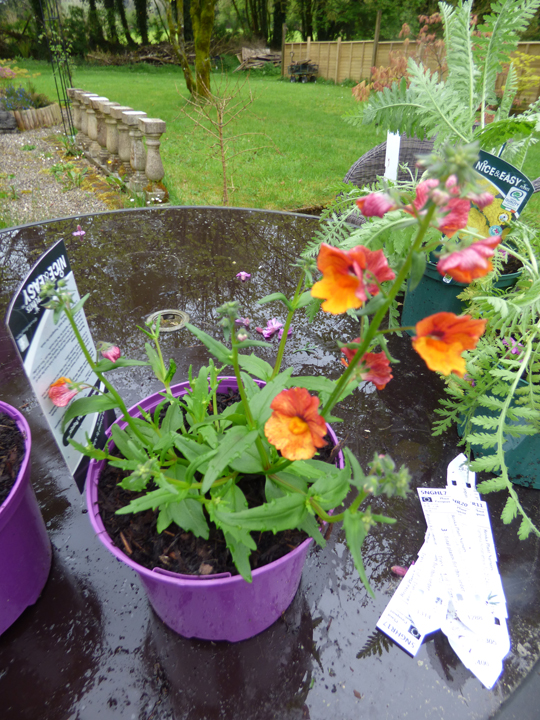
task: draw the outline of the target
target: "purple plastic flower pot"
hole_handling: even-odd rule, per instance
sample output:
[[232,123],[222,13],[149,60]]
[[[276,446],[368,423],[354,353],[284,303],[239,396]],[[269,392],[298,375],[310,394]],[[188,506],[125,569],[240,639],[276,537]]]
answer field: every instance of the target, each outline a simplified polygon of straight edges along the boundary
[[[87,477],[87,502],[90,519],[99,539],[114,556],[137,572],[147,592],[149,600],[157,614],[165,624],[184,637],[237,642],[257,635],[275,622],[291,603],[299,585],[305,559],[312,539],[308,539],[287,555],[261,568],[255,569],[252,574],[252,583],[246,582],[240,575],[232,576],[228,573],[210,576],[183,575],[158,568],[150,570],[133,561],[114,545],[107,534],[99,514],[98,501],[98,482],[100,473],[105,461],[91,460]],[[156,393],[128,410],[132,416],[141,416],[138,407],[150,412],[163,398],[160,393]],[[237,387],[236,377],[223,377],[219,389],[223,391]],[[190,386],[187,382],[171,387],[176,396],[184,394]],[[337,438],[329,426],[329,434],[336,443]],[[340,453],[339,466],[343,468],[343,457]],[[125,421],[119,421],[120,428],[126,426]]]
[[23,415],[13,407],[0,401],[0,412],[14,419],[25,438],[25,456],[19,470],[17,479],[10,493],[0,508],[0,635],[13,624],[26,608],[36,602],[45,584],[49,574],[52,556],[51,546],[36,498],[30,482],[30,460],[31,440],[30,429]]

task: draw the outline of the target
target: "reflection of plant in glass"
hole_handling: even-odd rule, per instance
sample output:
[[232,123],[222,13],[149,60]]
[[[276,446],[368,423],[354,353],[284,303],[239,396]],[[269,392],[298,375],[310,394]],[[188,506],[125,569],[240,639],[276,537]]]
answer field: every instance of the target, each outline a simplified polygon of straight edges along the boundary
[[[369,589],[361,554],[362,543],[373,524],[395,522],[362,505],[367,498],[383,494],[405,496],[410,476],[406,468],[397,469],[389,455],[375,455],[366,474],[350,450],[344,449],[345,465],[343,470],[318,460],[318,450],[327,445],[326,423],[339,420],[333,416],[334,407],[367,379],[383,388],[391,379],[389,355],[382,321],[414,264],[430,227],[436,227],[447,214],[444,204],[437,204],[432,193],[450,181],[462,201],[476,188],[472,165],[478,155],[474,148],[446,148],[442,160],[428,161],[429,189],[417,211],[410,215],[410,198],[392,194],[392,205],[409,210],[408,221],[416,227],[408,254],[399,268],[391,270],[382,251],[371,252],[361,245],[345,252],[323,245],[317,263],[323,278],[313,283],[314,263],[310,260],[299,261],[300,276],[293,298],[276,291],[258,302],[281,302],[287,312],[274,366],[245,350],[271,346],[262,340],[251,340],[237,301],[228,301],[216,310],[225,341],[221,342],[190,323],[186,326],[208,349],[220,367],[212,360],[195,375],[189,370],[189,393],[176,398],[170,387],[176,370],[174,361],[165,362],[161,351],[159,323],[141,328],[147,338],[146,353],[156,376],[163,384],[162,401],[153,413],[142,412],[141,418],[129,417],[123,400],[106,375],[116,368],[146,364],[121,357],[116,346],[100,345],[101,359],[92,357],[82,341],[75,318],[88,296],[74,306],[63,282],[45,284],[42,295],[57,321],[64,312],[89,364],[108,392],[71,401],[64,415],[64,424],[78,416],[119,407],[126,426],[112,425],[111,439],[122,457],[114,456],[110,442],[104,450],[73,443],[82,453],[128,472],[120,486],[138,494],[120,514],[159,508],[157,527],[160,533],[173,523],[207,540],[211,524],[222,531],[236,567],[246,580],[252,580],[249,558],[259,531],[301,528],[323,546],[320,523],[343,521],[347,542],[360,576]],[[352,341],[340,343],[348,362],[337,380],[324,377],[292,377],[293,368],[281,369],[284,351],[294,314],[303,307],[311,320],[320,308],[334,315],[352,311],[359,320],[361,334]],[[483,328],[482,321],[451,316],[427,318],[417,325],[419,352],[436,371],[462,373],[457,358],[462,349],[474,347]],[[238,385],[239,400],[219,413],[217,405],[218,376],[226,366],[231,366]],[[249,508],[239,481],[253,482],[253,475],[264,476],[266,503]],[[80,386],[61,377],[51,389],[62,387],[61,401]],[[352,490],[353,500],[345,510],[340,506]]]

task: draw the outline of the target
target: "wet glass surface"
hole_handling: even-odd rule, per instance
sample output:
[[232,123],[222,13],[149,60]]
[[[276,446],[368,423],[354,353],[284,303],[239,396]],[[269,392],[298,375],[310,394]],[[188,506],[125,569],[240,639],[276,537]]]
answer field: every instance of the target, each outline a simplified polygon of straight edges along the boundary
[[[509,610],[512,647],[502,676],[490,692],[459,661],[441,632],[429,639],[413,659],[375,630],[375,624],[399,582],[389,567],[411,564],[423,542],[425,526],[416,492],[406,500],[379,501],[373,508],[399,519],[394,526],[379,526],[364,544],[366,569],[377,596],[372,601],[358,579],[339,527],[335,528],[326,548],[311,550],[294,604],[274,626],[255,638],[236,645],[189,640],[176,636],[152,613],[136,576],[110,556],[92,532],[82,499],[55,446],[3,327],[0,331],[0,397],[23,411],[33,432],[32,479],[54,547],[53,570],[41,598],[0,639],[0,703],[2,720],[87,720],[115,718],[141,720],[267,719],[390,718],[440,719],[489,718],[516,691],[538,658],[540,637],[538,541],[519,542],[515,527],[504,527],[499,519],[505,496],[487,496]],[[274,317],[285,320],[281,305],[255,306],[257,298],[277,290],[290,294],[297,280],[290,264],[317,229],[318,219],[290,214],[201,207],[129,211],[55,221],[0,233],[1,315],[18,283],[45,248],[62,238],[65,242],[81,294],[93,293],[85,308],[94,339],[117,343],[128,357],[144,359],[139,326],[151,312],[174,307],[189,314],[192,323],[220,338],[213,309],[226,300],[239,299],[253,329]],[[444,486],[448,462],[458,453],[455,431],[433,439],[430,426],[442,386],[439,377],[427,370],[405,337],[392,340],[392,352],[400,360],[391,383],[381,393],[368,384],[335,409],[345,422],[334,427],[364,465],[377,452],[389,452],[397,463],[409,465],[414,486]],[[340,373],[337,339],[348,340],[359,334],[350,317],[319,316],[311,327],[299,313],[284,359],[299,374]],[[190,364],[197,370],[208,358],[206,349],[186,329],[163,336],[164,353],[176,360],[176,382],[186,379]],[[115,371],[114,380],[130,404],[159,388],[147,368]],[[538,523],[538,491],[517,488],[521,501]],[[252,274],[250,282],[242,283],[234,278],[241,269]],[[71,235],[79,223],[87,233],[83,239]],[[263,356],[271,361],[278,340]]]

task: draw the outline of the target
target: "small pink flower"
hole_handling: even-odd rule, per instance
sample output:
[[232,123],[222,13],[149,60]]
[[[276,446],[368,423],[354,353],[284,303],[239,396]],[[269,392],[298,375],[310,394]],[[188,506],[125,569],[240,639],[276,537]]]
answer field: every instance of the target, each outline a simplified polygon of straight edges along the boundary
[[450,199],[450,194],[435,187],[431,194],[431,198],[437,206],[442,206],[448,203]]
[[419,183],[416,189],[416,196],[413,205],[417,212],[423,209],[431,195],[431,191],[439,185],[439,181],[435,179],[429,179]]
[[356,200],[356,203],[362,214],[366,217],[382,217],[389,211],[396,208],[396,205],[392,199],[385,193],[372,193]]
[[101,350],[102,356],[107,359],[114,363],[119,359],[122,354],[120,348],[116,346],[110,345],[110,346]]
[[239,331],[237,334],[237,340],[240,342],[242,342],[248,339],[248,336],[246,332],[244,331]]
[[252,275],[244,271],[239,271],[241,272],[237,273],[236,278],[240,279],[243,282],[247,281],[251,276]]
[[489,192],[484,192],[479,194],[475,193],[469,193],[467,197],[472,202],[481,210],[483,209],[492,203],[495,197]]
[[[279,331],[278,335],[278,339],[281,339],[282,338],[284,329],[282,327]],[[292,334],[292,329],[289,328],[287,335],[287,337],[290,337]]]
[[56,407],[66,407],[72,399],[79,391],[78,389],[74,389],[72,381],[69,378],[61,377],[51,385],[48,390],[48,396]]
[[446,189],[453,195],[459,195],[460,190],[457,177],[455,174],[449,176],[445,184]]
[[86,233],[81,227],[80,225],[77,225],[77,230],[71,234],[74,236],[76,236],[83,237]]
[[401,567],[403,566],[397,566],[397,565],[391,567],[391,571],[396,575],[403,577],[407,574],[409,568]]
[[283,327],[283,323],[279,322],[275,317],[267,322],[267,328],[257,327],[256,331],[263,335],[264,338],[268,340],[279,331]]
[[239,317],[235,320],[235,324],[244,326],[245,328],[249,328],[252,319]]

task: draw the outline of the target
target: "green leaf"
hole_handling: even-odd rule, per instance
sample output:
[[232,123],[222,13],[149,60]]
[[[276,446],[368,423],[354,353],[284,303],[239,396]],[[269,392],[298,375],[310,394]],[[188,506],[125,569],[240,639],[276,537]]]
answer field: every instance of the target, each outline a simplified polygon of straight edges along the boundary
[[215,513],[216,519],[228,526],[235,526],[247,531],[253,531],[270,530],[275,533],[280,531],[297,527],[304,519],[307,513],[304,495],[291,493],[269,503],[236,513],[223,512],[218,509]]
[[476,489],[481,493],[484,494],[492,492],[496,492],[507,488],[507,484],[505,480],[501,477],[496,477],[484,481],[478,484]]
[[199,339],[219,362],[225,365],[230,365],[232,361],[232,355],[230,350],[226,346],[198,328],[188,323],[184,326]]
[[[190,485],[193,481],[194,474],[200,467],[202,472],[206,471],[201,467],[214,458],[219,451],[219,448],[215,448],[207,451],[197,457],[193,460],[191,462],[187,469],[185,479]],[[210,486],[209,484],[205,491],[203,489],[203,495]],[[206,483],[206,475],[202,482]],[[202,446],[206,451],[206,446]]]
[[171,382],[176,372],[177,368],[175,361],[171,358],[169,361],[169,367],[166,375],[164,380],[164,384],[166,385]]
[[142,496],[133,500],[128,505],[117,510],[115,514],[121,515],[145,511],[151,509],[155,509],[162,504],[178,500],[178,495],[172,494],[168,490],[160,488],[160,489],[149,492]]
[[408,290],[411,293],[418,285],[423,277],[426,266],[426,255],[422,252],[414,252],[412,255],[412,262]]
[[117,408],[118,404],[113,395],[108,393],[104,395],[95,395],[90,397],[77,399],[72,402],[67,408],[62,420],[62,428],[64,429],[67,423],[73,418],[81,416],[85,416],[89,414],[103,412],[107,410]]
[[240,341],[236,344],[238,349],[243,349],[249,347],[272,347],[272,344],[268,343],[264,341],[254,340],[247,339],[247,340]]
[[518,510],[516,501],[512,497],[508,497],[506,504],[501,514],[501,518],[504,524],[510,524],[516,516]]
[[240,367],[247,371],[251,375],[266,382],[269,380],[273,372],[273,369],[271,365],[262,359],[252,354],[248,356],[244,355],[239,355],[238,360]]
[[521,541],[527,539],[530,534],[534,529],[533,523],[531,521],[527,516],[523,516],[518,532],[518,537]]
[[96,365],[96,370],[100,372],[106,372],[113,369],[125,367],[144,366],[149,366],[150,363],[143,361],[131,360],[127,358],[120,357],[117,361],[113,363],[112,361],[106,358],[101,359]]
[[154,348],[149,343],[145,343],[145,349],[151,366],[153,371],[156,378],[162,382],[163,382],[164,378],[163,370],[161,361],[158,354]]
[[313,301],[313,297],[309,289],[301,294],[296,303],[294,308],[298,309],[302,308],[306,306]]
[[166,411],[165,416],[161,425],[161,431],[164,433],[175,432],[183,426],[183,415],[182,410],[176,402],[172,402],[168,407]]
[[[252,583],[252,577],[249,559],[251,551],[257,547],[247,532],[242,535],[242,539],[237,535],[230,532],[224,531],[224,535],[228,549],[231,553],[233,561],[238,571],[247,583]],[[254,548],[247,544],[248,538],[253,543]]]
[[366,483],[366,477],[356,457],[349,448],[345,447],[344,450],[344,454],[346,459],[350,464],[352,472],[351,484],[355,486],[359,491],[363,491]]
[[373,297],[361,308],[357,310],[352,311],[352,314],[358,316],[366,316],[374,314],[383,306],[387,299],[380,293]]
[[276,292],[266,296],[256,302],[259,304],[264,304],[272,302],[278,300],[282,302],[286,306],[288,310],[292,310],[293,308],[291,303],[288,299],[284,294],[280,292]]
[[319,311],[324,300],[320,299],[313,298],[311,303],[307,306],[306,315],[309,323],[311,324]]
[[169,505],[162,505],[159,512],[156,529],[158,533],[162,533],[172,522],[172,518],[170,512]]
[[133,440],[127,432],[119,427],[116,423],[111,426],[111,436],[115,445],[126,459],[137,459],[144,462],[147,458],[146,454],[143,449],[138,439]]
[[202,504],[198,501],[191,498],[187,498],[179,502],[170,503],[168,507],[169,512],[172,519],[180,528],[187,532],[191,532],[197,537],[201,537],[208,541],[209,535],[209,528],[204,513]]
[[368,593],[374,598],[374,593],[370,585],[366,574],[362,556],[361,548],[367,533],[363,519],[363,514],[360,512],[351,513],[348,508],[344,514],[343,526],[345,530],[347,544],[353,558],[356,569]]
[[482,457],[478,457],[470,463],[470,469],[474,472],[486,471],[489,472],[495,472],[500,469],[500,463],[496,455],[487,455]]
[[88,293],[77,302],[75,306],[72,307],[71,311],[73,316],[75,316],[83,307],[86,302],[89,298],[90,297],[90,293]]
[[326,542],[322,530],[325,529],[321,527],[314,516],[308,513],[302,523],[297,527],[302,530],[312,537],[315,541],[320,547],[326,547]]
[[350,479],[351,469],[347,461],[347,466],[342,470],[319,479],[310,487],[308,495],[313,498],[326,510],[335,508],[339,506],[348,494],[350,487]]
[[105,451],[95,448],[92,446],[85,446],[79,443],[71,438],[69,438],[70,444],[78,450],[82,454],[97,460],[107,459],[110,456]]
[[283,390],[288,386],[288,382],[294,368],[288,368],[263,387],[258,395],[250,404],[253,417],[256,422],[261,426],[268,420],[272,412],[270,405],[271,401]]
[[229,464],[232,470],[245,474],[258,474],[263,472],[263,465],[257,448],[254,444],[245,449],[241,455],[229,462]]
[[221,439],[218,448],[218,454],[212,458],[206,470],[202,484],[202,494],[206,493],[231,461],[243,454],[246,449],[254,443],[258,436],[258,430],[249,431],[246,426],[237,426],[226,432],[225,436]]
[[174,442],[174,444],[178,451],[190,462],[199,457],[207,451],[207,447],[199,444],[195,441],[180,435],[176,435]]

